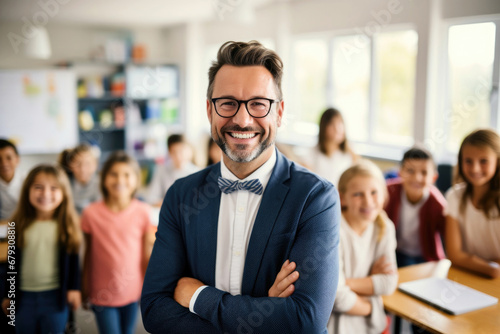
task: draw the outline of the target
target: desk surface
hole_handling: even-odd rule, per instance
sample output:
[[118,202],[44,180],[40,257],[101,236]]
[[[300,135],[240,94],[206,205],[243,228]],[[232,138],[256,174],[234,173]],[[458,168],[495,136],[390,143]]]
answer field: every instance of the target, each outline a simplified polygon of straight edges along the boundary
[[[432,332],[437,333],[500,333],[500,302],[493,306],[456,316],[450,315],[412,297],[398,290],[393,295],[383,297],[385,309],[390,312],[418,325]],[[500,278],[494,279],[488,279],[454,267],[451,267],[448,273],[448,278],[462,284],[500,299]],[[400,283],[432,276],[434,270],[437,262],[431,262],[398,269]]]

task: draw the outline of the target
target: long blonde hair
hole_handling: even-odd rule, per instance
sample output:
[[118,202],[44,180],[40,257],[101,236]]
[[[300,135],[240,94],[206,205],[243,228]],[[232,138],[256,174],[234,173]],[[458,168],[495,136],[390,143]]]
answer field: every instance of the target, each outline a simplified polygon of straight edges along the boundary
[[[349,183],[354,177],[361,176],[371,177],[375,179],[379,185],[381,190],[384,197],[384,206],[388,199],[388,194],[386,185],[384,177],[380,169],[372,162],[366,159],[362,159],[352,166],[345,171],[340,177],[338,185],[338,189],[341,194],[345,194]],[[375,223],[378,228],[379,228],[379,232],[377,238],[377,242],[381,240],[385,232],[385,223],[388,219],[387,216],[383,210],[376,216]],[[341,204],[342,210],[345,211],[345,207]]]
[[36,220],[36,210],[31,203],[29,199],[30,190],[36,177],[40,174],[46,174],[54,177],[62,191],[63,195],[63,199],[59,207],[55,210],[53,219],[57,221],[58,225],[60,243],[65,246],[67,253],[78,253],[82,239],[78,216],[74,206],[69,180],[66,174],[61,167],[48,164],[43,164],[37,166],[30,171],[23,184],[18,204],[16,210],[11,219],[16,225],[17,243],[18,247],[22,248],[25,242],[24,233],[29,226]]

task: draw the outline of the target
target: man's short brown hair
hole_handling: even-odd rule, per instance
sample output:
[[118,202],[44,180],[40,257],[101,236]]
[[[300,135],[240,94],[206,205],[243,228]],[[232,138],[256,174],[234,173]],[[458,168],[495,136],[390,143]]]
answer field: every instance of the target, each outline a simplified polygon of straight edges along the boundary
[[263,66],[272,74],[276,87],[276,91],[279,100],[282,100],[282,96],[281,83],[283,71],[283,63],[280,57],[272,50],[266,48],[260,43],[254,40],[247,43],[243,42],[239,42],[229,41],[223,44],[220,48],[217,55],[217,60],[213,62],[208,72],[209,78],[209,83],[207,91],[207,98],[211,100],[212,96],[215,76],[219,70],[223,65],[242,66]]

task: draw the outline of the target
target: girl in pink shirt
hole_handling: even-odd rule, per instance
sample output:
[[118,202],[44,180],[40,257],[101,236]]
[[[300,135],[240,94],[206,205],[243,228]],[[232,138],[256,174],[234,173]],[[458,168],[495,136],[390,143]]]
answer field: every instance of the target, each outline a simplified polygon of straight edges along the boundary
[[83,274],[82,290],[84,301],[89,302],[95,314],[98,327],[100,333],[133,333],[138,309],[138,301],[140,297],[143,279],[150,253],[149,239],[152,229],[149,217],[149,206],[134,198],[139,183],[140,171],[136,161],[123,152],[115,152],[108,159],[102,168],[100,184],[103,200],[92,203],[83,211],[81,221],[83,231],[85,235],[86,247]]

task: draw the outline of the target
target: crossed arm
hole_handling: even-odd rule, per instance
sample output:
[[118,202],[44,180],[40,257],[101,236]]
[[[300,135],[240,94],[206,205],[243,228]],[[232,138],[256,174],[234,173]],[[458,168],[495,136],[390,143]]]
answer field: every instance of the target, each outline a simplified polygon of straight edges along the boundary
[[[280,271],[277,276],[274,283],[268,292],[268,297],[276,297],[285,298],[291,296],[295,288],[294,283],[299,279],[299,272],[295,270],[296,266],[295,262],[291,262],[287,259],[283,264]],[[204,285],[204,283],[194,278],[188,277],[182,277],[177,283],[174,293],[174,300],[182,306],[188,308],[191,298],[198,288]]]
[[[374,297],[391,294],[396,288],[398,277],[397,272],[395,255],[396,243],[394,228],[388,228],[386,234],[382,240],[377,241],[377,249],[381,252],[376,252],[377,259],[373,263],[367,276],[356,278],[346,277],[344,269],[344,260],[343,248],[340,249],[340,268],[339,287],[335,304],[335,310],[339,312],[351,315],[367,316],[372,314],[374,305]],[[387,225],[387,227],[392,227],[392,225]]]
[[385,256],[382,256],[376,260],[371,269],[370,276],[359,278],[349,278],[345,279],[346,285],[349,288],[356,294],[356,300],[353,307],[344,313],[351,315],[359,315],[366,316],[372,313],[372,306],[369,299],[365,297],[374,295],[375,291],[372,276],[375,275],[393,275],[396,273],[396,269],[392,263],[387,260]]
[[[305,332],[316,333],[324,330],[332,308],[335,295],[338,274],[338,233],[339,213],[336,207],[335,196],[324,196],[319,207],[325,208],[301,222],[288,256],[294,263],[285,262],[265,296],[258,297],[247,295],[239,295],[233,296],[212,286],[207,286],[198,296],[194,308],[195,314],[190,312],[187,307],[194,291],[205,282],[184,277],[195,276],[196,268],[190,266],[184,243],[182,227],[177,224],[171,210],[164,210],[158,231],[156,241],[145,279],[141,301],[144,325],[149,332],[202,333],[213,333],[230,332],[246,326],[270,332]],[[265,270],[260,279],[269,279],[270,270]],[[295,279],[295,268],[301,275]],[[278,299],[274,296],[288,297]]]

